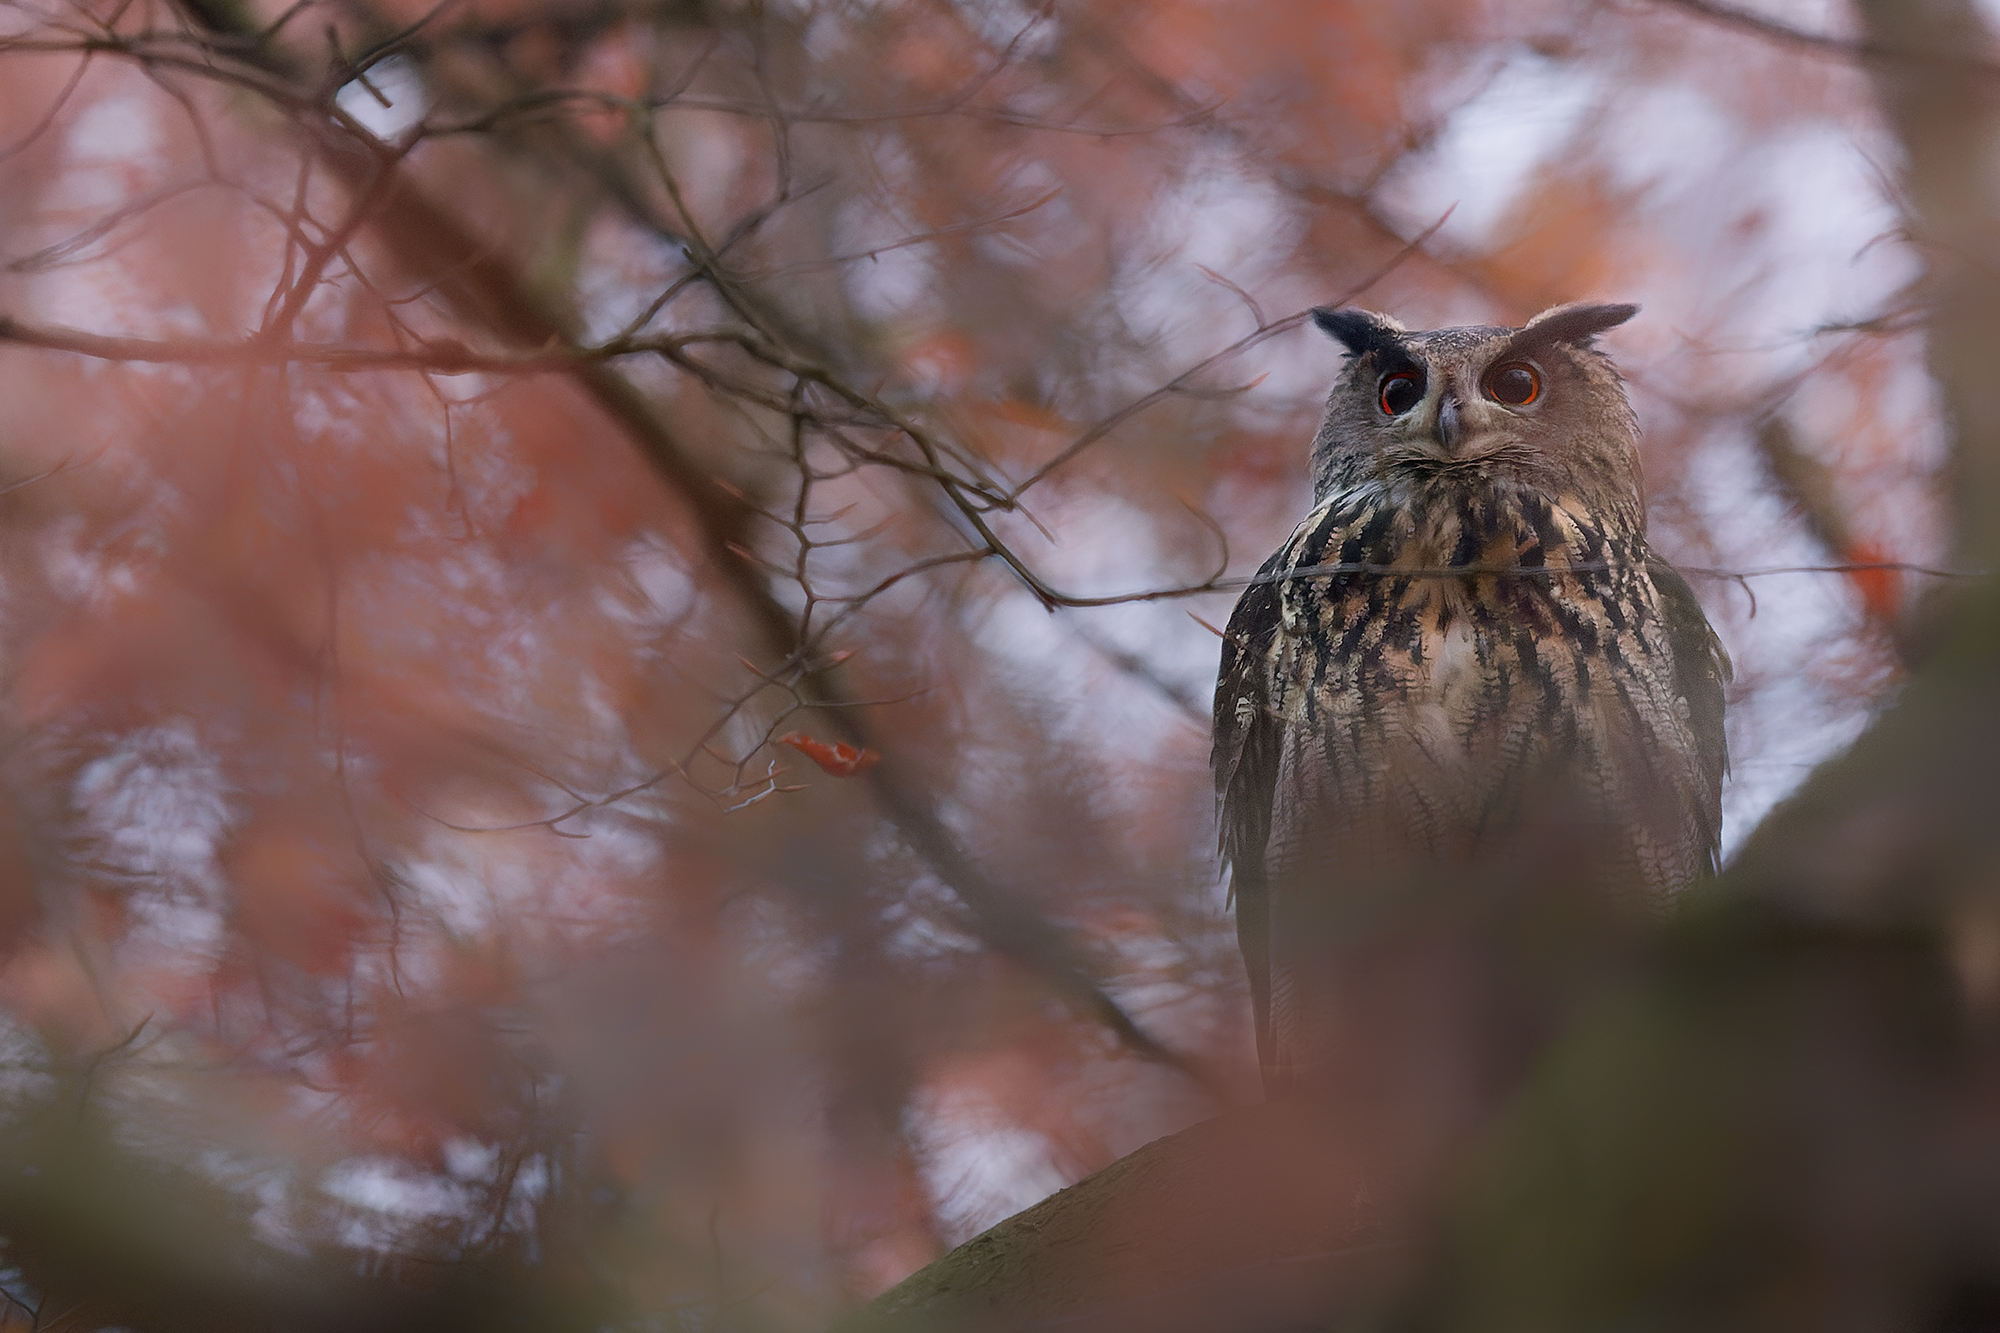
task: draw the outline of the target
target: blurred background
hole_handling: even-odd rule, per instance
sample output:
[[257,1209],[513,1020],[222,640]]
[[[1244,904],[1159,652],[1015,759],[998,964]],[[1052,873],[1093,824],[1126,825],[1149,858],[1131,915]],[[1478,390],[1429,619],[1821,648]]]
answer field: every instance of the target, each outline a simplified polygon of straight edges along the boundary
[[1726,12],[1692,0],[1266,0],[299,0],[57,0],[0,6],[0,784],[1,1279],[8,1327],[502,1327],[818,1329],[977,1232],[1151,1140],[1258,1097],[1246,998],[1214,847],[1208,701],[1234,591],[1310,506],[1306,452],[1339,351],[1300,312],[1350,302],[1423,326],[1517,322],[1564,300],[1638,301],[1643,315],[1607,337],[1641,415],[1654,547],[1688,571],[1734,660],[1724,852],[1867,724],[1912,666],[1905,616],[1953,561],[1948,426],[1929,368],[1900,141],[1865,63],[1863,16],[1811,0]]

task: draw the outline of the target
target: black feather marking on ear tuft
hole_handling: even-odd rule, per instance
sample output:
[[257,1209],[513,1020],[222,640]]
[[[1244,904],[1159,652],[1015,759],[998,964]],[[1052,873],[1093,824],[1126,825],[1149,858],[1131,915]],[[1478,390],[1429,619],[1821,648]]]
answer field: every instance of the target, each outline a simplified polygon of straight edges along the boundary
[[1404,351],[1403,330],[1382,316],[1367,311],[1318,307],[1311,311],[1314,323],[1322,330],[1343,344],[1350,359],[1361,357],[1371,352],[1392,349],[1399,352]]
[[1598,334],[1623,324],[1639,312],[1640,307],[1634,304],[1573,303],[1554,307],[1536,316],[1510,341],[1510,351],[1518,353],[1532,347],[1560,343],[1589,348]]

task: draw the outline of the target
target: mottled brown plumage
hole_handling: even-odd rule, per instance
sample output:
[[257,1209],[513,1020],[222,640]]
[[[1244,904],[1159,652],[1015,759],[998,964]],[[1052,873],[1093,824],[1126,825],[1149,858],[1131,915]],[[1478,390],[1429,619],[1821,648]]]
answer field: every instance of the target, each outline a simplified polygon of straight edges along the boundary
[[1518,329],[1481,327],[1415,332],[1365,312],[1320,310],[1317,321],[1350,351],[1312,452],[1316,506],[1243,595],[1228,624],[1216,702],[1214,773],[1267,1085],[1277,1092],[1314,1056],[1316,984],[1331,895],[1473,862],[1554,806],[1601,850],[1590,870],[1611,894],[1659,905],[1716,864],[1725,753],[1721,711],[1729,664],[1685,581],[1647,550],[1635,421],[1616,371],[1590,339],[1636,313],[1632,306],[1562,306]]

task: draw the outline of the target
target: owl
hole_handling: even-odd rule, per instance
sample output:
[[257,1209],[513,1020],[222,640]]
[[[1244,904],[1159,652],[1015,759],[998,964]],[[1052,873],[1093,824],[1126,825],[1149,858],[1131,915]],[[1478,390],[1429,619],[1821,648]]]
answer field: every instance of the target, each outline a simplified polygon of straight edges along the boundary
[[1311,451],[1315,506],[1241,596],[1224,633],[1212,758],[1219,802],[1221,851],[1228,864],[1267,1090],[1275,1096],[1293,1086],[1323,1040],[1327,923],[1373,883],[1415,884],[1474,866],[1530,824],[1573,827],[1605,892],[1652,912],[1716,865],[1726,755],[1722,713],[1730,663],[1686,581],[1647,548],[1636,419],[1615,368],[1592,340],[1637,313],[1634,305],[1574,304],[1551,308],[1519,328],[1476,326],[1420,332],[1368,311],[1319,308],[1313,317],[1348,353]]

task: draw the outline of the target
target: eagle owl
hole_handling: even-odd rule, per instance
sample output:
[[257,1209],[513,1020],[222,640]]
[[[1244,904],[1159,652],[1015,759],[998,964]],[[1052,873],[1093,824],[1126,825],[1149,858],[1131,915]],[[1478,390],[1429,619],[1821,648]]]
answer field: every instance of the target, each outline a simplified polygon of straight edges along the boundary
[[1647,549],[1636,421],[1615,368],[1592,339],[1637,313],[1633,305],[1571,304],[1548,310],[1521,328],[1467,327],[1418,332],[1367,311],[1317,309],[1314,321],[1348,350],[1311,453],[1315,506],[1240,598],[1225,635],[1215,709],[1213,768],[1267,1090],[1283,1092],[1314,1059],[1330,901],[1385,883],[1408,885],[1470,865],[1551,811],[1594,848],[1591,873],[1620,898],[1655,907],[1716,865],[1725,756],[1722,713],[1729,662],[1686,581]]

